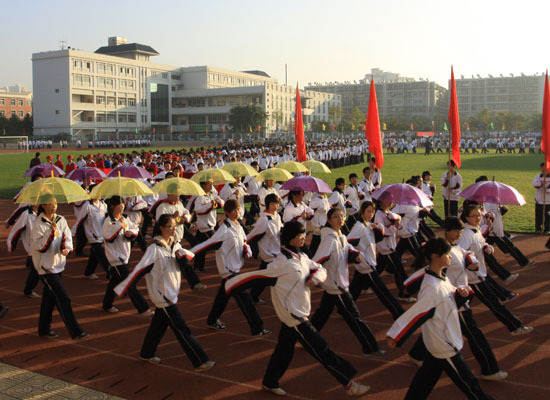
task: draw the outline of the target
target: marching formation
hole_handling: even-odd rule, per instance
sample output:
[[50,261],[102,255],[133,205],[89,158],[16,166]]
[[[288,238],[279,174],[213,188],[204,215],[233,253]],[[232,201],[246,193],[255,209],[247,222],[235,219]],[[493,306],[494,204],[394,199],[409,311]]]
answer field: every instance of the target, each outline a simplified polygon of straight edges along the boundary
[[[53,338],[59,335],[51,329],[52,311],[56,306],[72,340],[82,340],[89,336],[77,322],[62,276],[70,253],[89,258],[82,278],[97,280],[96,269],[99,263],[109,279],[101,305],[106,313],[117,313],[116,297],[128,295],[138,314],[151,319],[138,357],[153,364],[161,363],[157,348],[169,325],[196,371],[205,371],[216,366],[187,325],[177,305],[182,277],[194,292],[206,289],[199,276],[206,269],[205,254],[213,252],[220,283],[204,325],[220,332],[231,328],[223,322],[223,313],[232,297],[250,328],[251,336],[264,336],[273,333],[264,327],[260,305],[267,303],[267,290],[281,325],[276,344],[263,377],[262,388],[276,395],[286,395],[280,383],[292,360],[296,341],[353,396],[361,396],[371,388],[353,378],[358,372],[351,363],[333,351],[320,332],[335,308],[355,337],[365,357],[383,357],[386,353],[362,317],[356,301],[366,291],[372,291],[395,322],[387,332],[387,347],[401,346],[418,327],[422,333],[408,354],[419,367],[405,398],[426,399],[444,370],[468,399],[489,399],[461,355],[465,335],[486,381],[507,379],[508,373],[501,370],[484,332],[476,325],[470,304],[477,297],[513,336],[527,334],[534,329],[524,324],[505,304],[519,295],[505,288],[519,276],[511,273],[495,258],[494,244],[524,267],[533,263],[513,244],[511,235],[504,229],[502,217],[513,200],[483,196],[490,183],[483,175],[468,189],[476,192],[461,203],[463,181],[452,159],[440,181],[446,216],[442,219],[432,207],[436,188],[429,170],[410,177],[406,183],[384,185],[374,156],[367,155],[366,140],[340,140],[311,146],[307,162],[298,163],[292,146],[218,148],[148,153],[90,155],[75,162],[70,155],[65,166],[60,156],[42,165],[38,152],[27,175],[32,179],[14,199],[20,204],[5,223],[10,229],[7,246],[12,253],[21,239],[27,258],[28,275],[22,294],[41,300],[38,336]],[[550,204],[550,183],[543,163],[535,181],[537,209],[536,230],[549,232],[548,208],[541,204]],[[365,163],[361,176],[337,177],[334,189],[312,174],[343,166]],[[72,204],[76,221],[71,228],[57,210],[58,202]],[[312,310],[311,291],[315,287],[323,288],[319,308]],[[387,287],[380,275],[393,274],[397,292]],[[257,269],[242,273],[246,259],[257,259]],[[52,176],[66,173],[77,189]],[[427,219],[443,228],[443,237],[436,236]],[[148,301],[135,285],[145,278]],[[407,251],[415,258],[411,267],[405,268]],[[142,251],[140,260],[135,259],[134,245]],[[66,185],[63,196],[54,185]],[[43,288],[41,297],[35,290],[41,281]]]

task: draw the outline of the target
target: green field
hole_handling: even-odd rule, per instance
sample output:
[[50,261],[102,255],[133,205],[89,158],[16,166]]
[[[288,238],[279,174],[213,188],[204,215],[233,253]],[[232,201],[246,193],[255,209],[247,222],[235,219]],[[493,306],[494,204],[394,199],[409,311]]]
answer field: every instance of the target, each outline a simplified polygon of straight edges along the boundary
[[[532,183],[534,176],[540,171],[539,165],[543,158],[541,155],[517,154],[506,154],[496,155],[492,153],[487,156],[467,154],[462,154],[462,167],[459,171],[463,178],[464,187],[474,183],[476,177],[484,175],[513,186],[523,194],[527,202],[523,207],[515,206],[509,207],[510,211],[504,218],[505,228],[510,231],[521,232],[534,232],[534,190]],[[422,152],[417,154],[386,154],[384,166],[382,172],[384,184],[401,182],[413,175],[419,175],[425,170],[430,170],[433,176],[432,181],[438,186],[435,198],[436,211],[443,216],[443,204],[441,193],[440,179],[446,168],[447,154],[425,156]],[[10,198],[15,195],[28,179],[22,177],[35,153],[4,154],[0,154],[0,198]],[[350,172],[355,172],[361,177],[362,164],[343,168],[335,169],[332,174],[320,174],[316,175],[327,181],[332,188],[335,178],[342,177],[347,178]],[[88,149],[77,152],[66,151],[60,152],[43,150],[41,158],[45,160],[47,154],[62,154],[64,163],[68,154],[89,154]],[[134,149],[122,149],[127,153]]]

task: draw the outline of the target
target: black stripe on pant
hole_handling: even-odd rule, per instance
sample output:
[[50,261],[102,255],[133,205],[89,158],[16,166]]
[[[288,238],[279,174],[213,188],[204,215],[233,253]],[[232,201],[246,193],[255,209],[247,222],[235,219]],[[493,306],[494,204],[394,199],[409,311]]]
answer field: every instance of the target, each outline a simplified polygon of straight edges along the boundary
[[197,367],[209,360],[206,354],[200,344],[191,332],[185,321],[179,311],[177,305],[172,305],[162,308],[156,308],[155,312],[141,348],[140,356],[144,358],[150,358],[155,356],[157,347],[164,335],[168,326],[170,326],[180,344],[194,367]]
[[402,263],[400,259],[395,252],[385,255],[378,253],[377,258],[377,272],[380,274],[386,269],[394,275],[394,279],[399,293],[399,297],[409,297],[405,295],[404,281],[408,278],[404,270]]
[[104,248],[102,243],[90,243],[90,253],[87,265],[85,269],[84,275],[88,276],[92,275],[95,271],[98,263],[100,263],[108,276],[109,273],[110,265],[106,257]]
[[217,320],[223,313],[226,307],[230,297],[234,297],[238,306],[244,315],[251,329],[251,334],[254,335],[259,334],[263,329],[263,322],[253,302],[252,298],[247,290],[233,292],[231,296],[226,293],[224,286],[227,278],[222,279],[222,280],[215,298],[210,312],[207,319],[207,324],[210,325],[215,324]]
[[53,308],[57,307],[59,313],[71,337],[75,338],[84,332],[76,320],[71,305],[71,301],[61,280],[61,273],[38,275],[44,286],[40,310],[40,314],[38,328],[38,335],[46,335],[51,329],[51,325]]
[[[103,309],[107,310],[113,307],[113,303],[115,298],[114,288],[129,275],[129,270],[127,265],[121,265],[117,266],[112,266],[110,272],[110,278],[103,300]],[[127,293],[133,305],[140,314],[148,310],[149,306],[147,302],[138,290],[134,281],[127,290]]]
[[357,300],[363,290],[372,289],[382,303],[390,312],[395,320],[405,311],[400,304],[389,291],[377,272],[375,271],[363,274],[356,270],[349,288],[353,300]]
[[494,236],[494,240],[497,245],[503,252],[511,255],[518,263],[522,267],[528,264],[529,262],[528,258],[519,250],[507,236],[499,237]]
[[345,321],[361,344],[362,348],[364,354],[369,354],[379,350],[379,348],[375,338],[365,322],[361,319],[360,314],[350,293],[346,292],[339,294],[330,294],[324,291],[319,308],[315,312],[311,320],[312,325],[319,331],[321,330],[328,320],[335,306],[337,307],[339,312],[343,317]]
[[502,286],[497,283],[492,277],[488,275],[488,276],[485,277],[485,281],[487,284],[493,291],[501,302],[509,298],[512,294],[509,290]]
[[473,316],[473,313],[471,309],[467,309],[459,312],[459,316],[462,333],[467,339],[472,352],[479,364],[483,375],[490,375],[499,371],[500,369],[493,352],[485,336],[478,326]]
[[506,280],[511,274],[507,269],[502,266],[494,256],[493,254],[488,254],[484,252],[483,254],[486,265],[502,280]]
[[415,258],[417,256],[420,246],[417,239],[415,235],[408,237],[401,237],[398,243],[396,248],[396,252],[399,258],[401,258],[407,249]]
[[27,277],[23,292],[24,292],[25,295],[30,295],[37,286],[39,281],[39,276],[35,268],[32,260],[32,256],[28,256],[26,260],[26,268],[29,269],[29,273]]
[[[204,271],[206,252],[207,251],[203,251],[198,254],[194,257],[194,267],[195,269],[200,271]],[[213,231],[209,231],[203,232],[198,231],[196,232],[195,243],[197,244],[201,243],[209,239],[214,233]]]
[[307,352],[320,362],[337,381],[345,387],[357,372],[356,370],[349,362],[333,352],[326,341],[310,322],[306,320],[300,324],[292,328],[282,323],[278,337],[278,341],[271,357],[262,381],[263,385],[270,388],[274,388],[279,387],[279,381],[284,374],[291,362],[293,357],[296,341],[299,341]]
[[476,296],[483,304],[487,306],[497,319],[505,325],[510,332],[515,330],[524,324],[516,317],[502,304],[500,302],[492,288],[484,280],[482,282],[470,285],[474,291]]
[[466,396],[469,400],[493,400],[495,399],[482,390],[477,380],[464,360],[460,352],[451,358],[441,359],[435,358],[428,352],[423,364],[414,377],[404,400],[423,400],[428,398],[444,370],[450,378]]
[[[257,283],[251,288],[250,293],[252,300],[256,303],[259,299],[261,294],[265,288],[266,287],[265,283]],[[264,270],[268,267],[267,266],[268,263],[262,260],[259,267],[259,270]]]

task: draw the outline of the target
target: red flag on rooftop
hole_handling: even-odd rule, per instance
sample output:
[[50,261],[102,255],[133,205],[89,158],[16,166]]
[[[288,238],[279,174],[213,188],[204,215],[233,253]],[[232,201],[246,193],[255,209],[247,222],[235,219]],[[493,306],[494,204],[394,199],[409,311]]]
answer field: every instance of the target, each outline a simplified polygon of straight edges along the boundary
[[383,152],[383,148],[381,138],[380,124],[374,79],[371,80],[369,100],[366,121],[366,131],[365,136],[369,143],[369,152],[376,157],[375,164],[376,168],[381,169],[384,163]]
[[452,158],[456,164],[459,169],[461,165],[460,152],[460,141],[461,137],[459,115],[455,80],[454,75],[453,67],[451,67],[451,81],[450,104],[448,118],[449,119],[452,136]]
[[294,125],[297,151],[297,155],[298,161],[302,162],[307,160],[306,151],[304,132],[302,111],[300,94],[299,89],[297,84],[296,93],[295,120],[295,127]]
[[550,171],[550,92],[548,76],[548,70],[546,73],[545,82],[543,102],[542,119],[542,133],[541,148],[545,155],[546,169]]

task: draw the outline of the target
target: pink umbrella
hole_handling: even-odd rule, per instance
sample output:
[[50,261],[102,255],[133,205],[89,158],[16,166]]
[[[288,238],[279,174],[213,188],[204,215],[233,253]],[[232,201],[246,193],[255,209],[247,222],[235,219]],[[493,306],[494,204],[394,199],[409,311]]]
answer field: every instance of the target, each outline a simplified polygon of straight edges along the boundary
[[403,183],[397,183],[393,184],[385,185],[373,193],[372,197],[377,200],[387,197],[391,198],[393,203],[404,205],[415,205],[424,208],[433,206],[433,203],[423,191],[411,185]]
[[65,172],[63,170],[52,164],[39,164],[29,169],[24,175],[24,177],[31,177],[36,174],[41,174],[45,177],[50,177],[53,170],[53,175],[56,176],[65,175]]
[[473,200],[481,203],[485,202],[493,204],[520,205],[527,204],[522,194],[518,192],[515,188],[500,182],[490,181],[482,181],[473,184],[464,189],[458,196],[469,200]]
[[99,169],[94,167],[82,167],[73,170],[65,177],[74,181],[80,180],[84,180],[85,178],[94,179],[103,179],[107,177],[105,173]]
[[106,176],[110,178],[117,177],[124,177],[142,179],[152,179],[152,175],[148,171],[143,168],[131,165],[127,166],[121,166],[114,169]]
[[280,188],[284,190],[295,191],[303,191],[321,193],[332,193],[332,190],[326,182],[318,178],[311,176],[299,176],[290,179],[284,183]]

